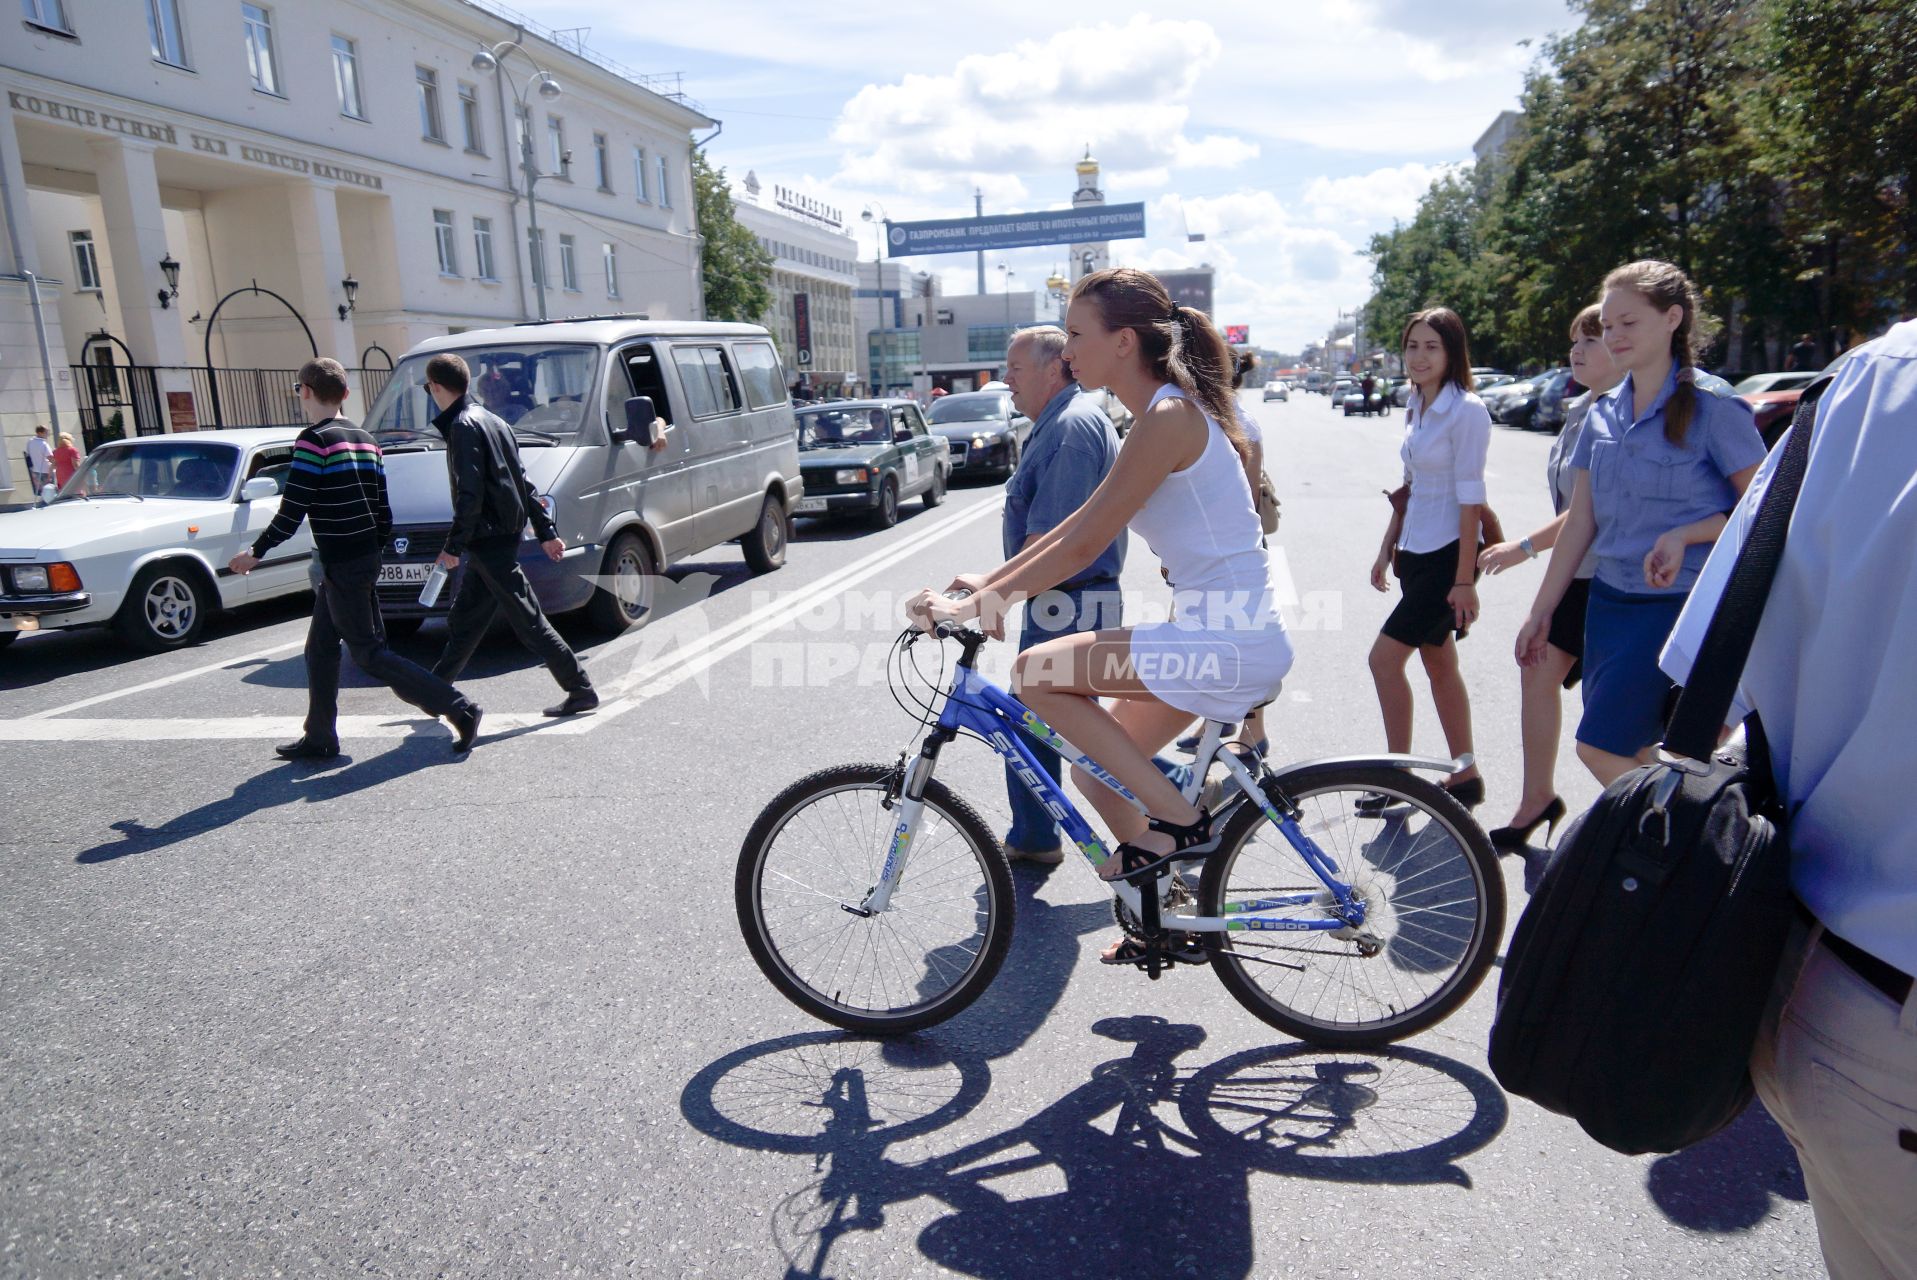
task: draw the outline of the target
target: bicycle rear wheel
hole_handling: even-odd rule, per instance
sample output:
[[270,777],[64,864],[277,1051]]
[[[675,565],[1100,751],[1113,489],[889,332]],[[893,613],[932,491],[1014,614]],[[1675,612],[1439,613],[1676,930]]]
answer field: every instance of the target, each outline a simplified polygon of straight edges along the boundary
[[[1503,936],[1503,881],[1490,842],[1468,813],[1437,784],[1397,768],[1330,765],[1296,771],[1282,780],[1286,792],[1302,811],[1298,825],[1368,909],[1358,936],[1340,938],[1327,931],[1238,930],[1204,935],[1213,949],[1213,971],[1236,999],[1262,1020],[1305,1041],[1332,1048],[1374,1047],[1434,1026],[1461,1005],[1479,985]],[[1230,903],[1317,891],[1313,904],[1276,910],[1274,915],[1302,919],[1331,912],[1333,898],[1277,828],[1252,805],[1241,805],[1205,869],[1200,888],[1200,914],[1220,917]],[[1382,813],[1362,814],[1354,805],[1367,794],[1384,795],[1389,802]]]
[[1000,847],[976,812],[936,779],[927,782],[924,813],[888,910],[867,917],[853,912],[878,881],[896,826],[899,801],[886,802],[899,771],[896,765],[852,764],[819,771],[783,790],[758,816],[741,849],[735,880],[736,907],[745,941],[763,973],[786,997],[816,1018],[847,1029],[878,1034],[907,1032],[950,1019],[977,998],[995,976],[1012,938],[1014,900],[1010,872]]

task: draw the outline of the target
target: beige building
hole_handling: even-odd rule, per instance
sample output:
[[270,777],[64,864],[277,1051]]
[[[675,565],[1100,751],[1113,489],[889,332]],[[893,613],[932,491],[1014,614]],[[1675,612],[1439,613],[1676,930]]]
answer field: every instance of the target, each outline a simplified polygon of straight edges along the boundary
[[[28,0],[0,43],[0,254],[0,505],[27,500],[22,452],[36,422],[91,436],[289,421],[295,411],[284,374],[317,350],[366,373],[369,392],[392,360],[422,338],[538,317],[542,283],[549,317],[634,312],[657,318],[700,318],[703,303],[689,164],[695,133],[715,125],[668,80],[639,76],[568,36],[520,24],[463,0]],[[537,211],[528,207],[519,140],[530,132]],[[495,48],[497,68],[474,55]]]
[[788,376],[803,376],[817,395],[842,394],[857,380],[854,298],[857,249],[855,238],[847,232],[842,211],[810,195],[779,184],[765,187],[750,171],[739,189],[734,191],[734,216],[773,255],[773,307],[759,322],[775,335]]

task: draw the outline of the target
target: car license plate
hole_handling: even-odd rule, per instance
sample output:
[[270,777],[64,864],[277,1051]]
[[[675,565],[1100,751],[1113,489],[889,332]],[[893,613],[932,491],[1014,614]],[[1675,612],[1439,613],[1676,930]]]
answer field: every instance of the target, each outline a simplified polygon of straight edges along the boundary
[[794,508],[796,514],[806,514],[822,512],[829,508],[826,499],[818,497],[800,498]]
[[0,632],[23,632],[36,631],[40,629],[40,622],[36,616],[28,615],[0,615]]
[[382,565],[377,582],[381,585],[417,585],[425,582],[432,568],[432,561],[423,563],[410,563],[390,564]]

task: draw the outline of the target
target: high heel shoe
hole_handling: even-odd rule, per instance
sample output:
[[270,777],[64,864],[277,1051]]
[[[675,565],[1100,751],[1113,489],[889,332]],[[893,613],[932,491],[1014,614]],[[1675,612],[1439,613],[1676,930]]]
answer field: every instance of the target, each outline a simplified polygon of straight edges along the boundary
[[1557,823],[1564,818],[1567,811],[1562,798],[1554,795],[1550,802],[1528,822],[1497,828],[1487,834],[1494,848],[1520,850],[1530,847],[1530,836],[1540,823],[1547,824],[1547,845],[1554,834]]
[[1485,795],[1484,783],[1482,777],[1475,777],[1461,782],[1445,784],[1444,788],[1449,795],[1468,810],[1474,808],[1483,802]]

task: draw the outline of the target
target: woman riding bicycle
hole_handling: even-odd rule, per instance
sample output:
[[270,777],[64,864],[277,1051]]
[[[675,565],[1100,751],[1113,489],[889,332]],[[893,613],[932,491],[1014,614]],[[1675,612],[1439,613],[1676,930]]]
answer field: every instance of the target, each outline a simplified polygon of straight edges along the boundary
[[[1026,650],[1013,665],[1014,690],[1022,702],[1135,794],[1151,815],[1149,823],[1123,798],[1075,767],[1073,779],[1122,842],[1099,872],[1107,880],[1203,852],[1214,842],[1209,815],[1188,802],[1150,759],[1196,717],[1235,722],[1272,697],[1294,657],[1278,611],[1245,460],[1248,444],[1232,390],[1233,354],[1203,312],[1175,305],[1156,278],[1138,269],[1118,268],[1087,275],[1074,290],[1067,314],[1065,357],[1081,385],[1110,388],[1135,419],[1107,478],[1075,513],[990,574],[960,574],[947,589],[973,593],[956,601],[928,587],[908,601],[908,615],[923,628],[976,619],[991,635],[1000,636],[1008,609],[1077,575],[1128,526],[1141,535],[1164,565],[1174,593],[1172,617],[1167,622],[1066,636]],[[1107,962],[1130,962],[1123,941]],[[1097,699],[1116,699],[1109,712]]]

